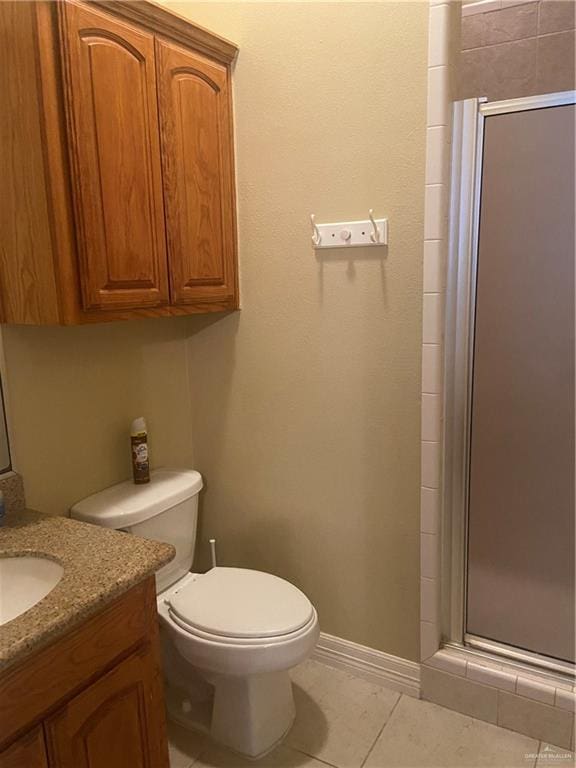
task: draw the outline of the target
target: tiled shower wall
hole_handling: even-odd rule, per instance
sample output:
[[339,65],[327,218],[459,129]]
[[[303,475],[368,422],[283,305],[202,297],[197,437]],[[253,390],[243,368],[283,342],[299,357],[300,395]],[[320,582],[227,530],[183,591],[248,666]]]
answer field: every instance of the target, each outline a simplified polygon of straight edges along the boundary
[[427,659],[438,649],[440,640],[439,612],[440,558],[440,516],[442,460],[443,358],[444,308],[448,243],[449,173],[451,136],[452,104],[455,94],[455,66],[460,48],[460,3],[447,0],[430,0],[429,23],[427,133],[423,275],[422,399],[421,456],[421,578],[420,582],[421,660]]
[[[451,139],[451,101],[458,96],[453,86],[456,66],[460,58],[460,4],[446,0],[430,0],[426,181],[425,186],[425,225],[423,298],[421,492],[421,697],[446,707],[574,751],[576,691],[572,682],[553,679],[537,672],[531,674],[502,660],[481,658],[464,650],[446,648],[439,650],[440,642],[441,527],[443,401],[444,313],[448,235],[449,162]],[[483,4],[465,7],[465,13],[482,8],[483,17],[501,10],[533,6],[539,24],[541,6],[548,5],[542,16],[541,28],[557,25],[568,17],[565,4],[560,5],[554,0],[541,0],[503,8],[504,0],[486,0]],[[491,99],[521,96],[518,83],[507,77],[507,69],[514,70],[508,53],[501,59],[502,71],[500,75],[508,90],[478,92],[466,95],[488,95]],[[571,87],[558,78],[551,88],[553,92]],[[476,24],[482,28],[495,20],[482,18]],[[507,48],[505,42],[493,46]],[[566,65],[573,66],[571,57]]]
[[486,0],[464,6],[462,18],[462,48],[460,58],[459,99],[486,96],[490,101],[576,89],[575,66],[576,0],[526,0],[514,3],[509,0]]

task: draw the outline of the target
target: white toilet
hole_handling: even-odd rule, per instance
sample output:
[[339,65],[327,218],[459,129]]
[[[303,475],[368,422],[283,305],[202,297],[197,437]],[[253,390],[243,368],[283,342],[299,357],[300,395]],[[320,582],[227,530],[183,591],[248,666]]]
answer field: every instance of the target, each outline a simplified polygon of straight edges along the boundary
[[288,671],[310,655],[318,639],[319,629],[316,611],[306,596],[289,582],[269,574],[248,569],[216,567],[205,574],[191,573],[197,527],[198,495],[202,487],[202,477],[197,471],[160,469],[152,472],[150,484],[136,485],[129,481],[110,487],[75,504],[70,512],[75,519],[170,543],[176,548],[176,558],[157,573],[156,579],[169,715],[183,725],[207,729],[214,739],[251,758],[263,756],[280,742],[291,726],[295,715],[291,682]]

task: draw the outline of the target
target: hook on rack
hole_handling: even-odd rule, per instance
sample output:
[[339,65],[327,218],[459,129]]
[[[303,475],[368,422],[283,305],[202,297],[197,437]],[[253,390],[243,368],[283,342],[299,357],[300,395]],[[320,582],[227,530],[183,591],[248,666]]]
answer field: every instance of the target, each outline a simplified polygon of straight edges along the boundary
[[314,247],[319,247],[322,239],[320,231],[315,221],[315,214],[311,214],[310,219],[312,227],[312,243]]
[[380,232],[376,223],[373,213],[373,209],[369,209],[369,218],[373,228],[373,232],[371,233],[370,238],[373,243],[380,243]]

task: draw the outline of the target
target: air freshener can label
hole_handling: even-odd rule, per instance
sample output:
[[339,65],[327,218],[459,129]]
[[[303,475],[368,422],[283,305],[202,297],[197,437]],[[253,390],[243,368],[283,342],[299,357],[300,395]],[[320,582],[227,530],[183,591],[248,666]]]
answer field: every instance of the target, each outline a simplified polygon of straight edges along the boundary
[[132,450],[132,459],[134,482],[137,484],[146,483],[150,481],[149,468],[149,454],[146,434],[131,436]]

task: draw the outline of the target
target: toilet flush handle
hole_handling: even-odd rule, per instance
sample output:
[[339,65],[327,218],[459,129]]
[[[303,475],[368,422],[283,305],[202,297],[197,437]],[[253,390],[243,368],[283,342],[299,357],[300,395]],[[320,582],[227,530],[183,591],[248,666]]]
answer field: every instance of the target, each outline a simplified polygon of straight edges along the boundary
[[216,539],[213,538],[209,540],[211,551],[211,555],[212,567],[215,568],[217,564],[216,555]]

